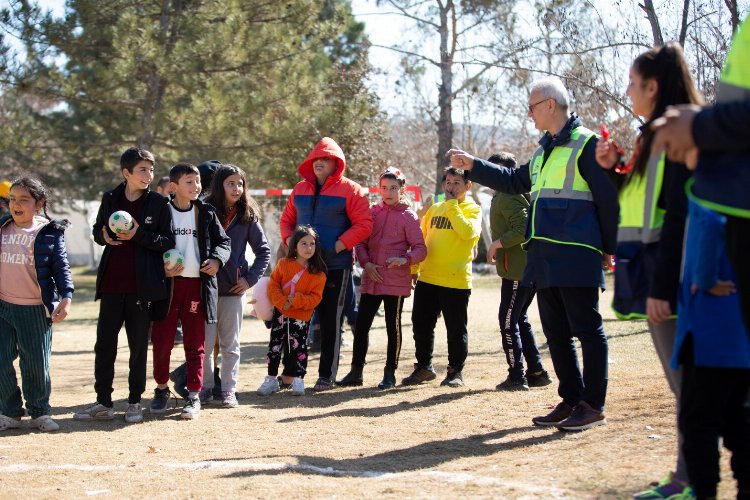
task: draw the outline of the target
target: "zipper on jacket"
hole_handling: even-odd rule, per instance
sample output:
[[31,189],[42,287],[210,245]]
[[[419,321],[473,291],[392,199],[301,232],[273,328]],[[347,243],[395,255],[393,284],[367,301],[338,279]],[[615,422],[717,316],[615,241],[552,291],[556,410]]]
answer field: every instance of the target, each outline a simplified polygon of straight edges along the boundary
[[34,265],[35,281],[40,293],[40,297],[42,301],[43,308],[45,312],[45,317],[51,325],[52,319],[51,312],[49,311],[44,303],[43,293],[38,279],[38,274],[36,266],[36,254],[35,250],[36,244],[36,239],[42,231],[44,229],[52,222],[50,221],[40,228],[35,237],[34,242],[34,251],[33,249],[34,257]]

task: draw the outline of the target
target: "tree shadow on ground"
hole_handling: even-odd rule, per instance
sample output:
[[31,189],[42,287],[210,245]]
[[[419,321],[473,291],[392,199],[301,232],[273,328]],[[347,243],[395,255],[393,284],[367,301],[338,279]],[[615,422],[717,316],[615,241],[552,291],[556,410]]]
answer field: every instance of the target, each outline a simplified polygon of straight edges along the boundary
[[240,349],[240,361],[241,365],[250,364],[256,364],[260,363],[265,364],[268,348],[268,342],[252,342],[246,343],[242,342]]
[[[421,386],[398,386],[394,389],[382,390],[375,388],[362,388],[336,387],[327,391],[315,392],[307,386],[305,396],[301,397],[294,396],[288,391],[283,391],[267,396],[259,395],[254,392],[247,392],[237,396],[241,403],[260,408],[292,408],[297,407],[304,403],[305,407],[313,408],[330,407],[353,400],[378,398],[400,393],[406,393],[426,388],[426,385]],[[445,388],[446,393],[429,398],[438,404],[442,401],[452,401],[470,395],[488,391],[487,390],[457,389]],[[317,415],[302,418],[306,420],[314,420],[318,418],[324,418],[330,415]],[[425,402],[420,402],[415,406],[423,406]],[[313,375],[312,380],[317,378]]]
[[[114,400],[115,410],[114,418],[110,420],[102,420],[80,421],[74,419],[72,414],[85,408],[94,400],[92,395],[92,400],[85,404],[80,404],[72,406],[64,406],[56,405],[52,408],[51,415],[60,428],[52,434],[70,434],[82,432],[103,431],[115,431],[138,424],[124,422],[124,413],[127,407],[127,400]],[[181,421],[180,415],[184,400],[178,399],[171,399],[165,414],[153,415],[148,411],[148,399],[142,400],[144,421],[165,420]],[[30,419],[27,415],[22,418],[22,427],[18,429],[13,429],[11,433],[20,434],[36,433],[40,431],[30,426]],[[10,431],[4,431],[4,436]]]
[[[412,447],[392,450],[372,455],[354,458],[340,459],[302,455],[295,455],[297,465],[280,468],[270,468],[266,470],[239,470],[224,477],[235,478],[268,475],[292,474],[349,477],[376,477],[383,474],[405,472],[428,469],[463,458],[487,457],[500,452],[537,445],[565,438],[565,433],[555,430],[541,435],[507,440],[515,433],[527,432],[535,428],[528,426],[501,430],[464,437],[422,443]],[[271,456],[263,458],[282,458],[282,456]]]
[[370,407],[346,408],[333,411],[327,413],[303,416],[284,418],[277,421],[280,423],[285,423],[301,421],[309,421],[331,417],[364,417],[368,418],[379,417],[413,409],[422,409],[431,407],[446,403],[450,403],[471,395],[475,395],[488,392],[496,392],[488,390],[479,390],[477,391],[465,391],[440,394],[418,401],[402,401],[388,406]]

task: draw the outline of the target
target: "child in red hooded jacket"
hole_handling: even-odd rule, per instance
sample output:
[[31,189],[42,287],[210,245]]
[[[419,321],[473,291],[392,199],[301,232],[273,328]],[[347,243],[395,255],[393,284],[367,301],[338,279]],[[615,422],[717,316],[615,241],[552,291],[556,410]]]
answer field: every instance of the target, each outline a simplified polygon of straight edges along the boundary
[[304,178],[294,188],[287,202],[280,221],[282,241],[288,246],[289,239],[298,225],[311,225],[318,234],[328,272],[323,297],[317,309],[321,328],[321,353],[318,379],[312,390],[326,390],[332,388],[338,367],[341,330],[340,320],[345,302],[344,297],[352,269],[354,246],[369,236],[372,229],[372,219],[365,190],[358,184],[343,176],[346,165],[345,155],[334,139],[324,137],[315,146],[311,152],[298,168],[298,173]]

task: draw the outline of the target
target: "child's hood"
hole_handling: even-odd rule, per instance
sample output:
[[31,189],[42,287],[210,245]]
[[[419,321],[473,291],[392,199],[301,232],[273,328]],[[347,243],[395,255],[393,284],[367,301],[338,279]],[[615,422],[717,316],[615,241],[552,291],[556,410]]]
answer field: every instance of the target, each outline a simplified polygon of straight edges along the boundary
[[314,160],[323,157],[330,157],[335,158],[337,164],[336,168],[329,178],[334,181],[340,179],[343,175],[346,165],[345,155],[339,145],[332,139],[328,137],[324,137],[317,143],[304,161],[298,166],[298,173],[306,180],[314,184],[317,182],[312,165]]
[[382,200],[380,202],[373,206],[373,212],[377,211],[378,212],[382,211],[386,212],[390,210],[394,211],[398,213],[404,213],[405,211],[411,209],[409,205],[400,201],[393,206],[389,208]]

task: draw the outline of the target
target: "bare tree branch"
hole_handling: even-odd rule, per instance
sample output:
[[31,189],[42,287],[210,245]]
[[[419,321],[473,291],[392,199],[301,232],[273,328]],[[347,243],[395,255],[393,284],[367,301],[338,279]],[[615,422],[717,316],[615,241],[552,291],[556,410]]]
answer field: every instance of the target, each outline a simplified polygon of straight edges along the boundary
[[428,19],[421,18],[410,13],[406,8],[402,7],[392,0],[389,0],[388,3],[394,8],[399,11],[399,15],[413,20],[420,24],[422,24],[430,26],[437,30],[440,26]]
[[376,44],[371,44],[370,46],[389,50],[406,55],[411,56],[429,63],[438,67],[441,66],[439,62],[424,55],[419,53],[403,49],[397,47],[387,46]]
[[683,10],[680,32],[678,42],[679,40],[680,45],[684,47],[687,34],[688,20],[688,14],[689,10],[690,0],[684,0]]
[[660,46],[664,44],[662,32],[660,26],[657,15],[654,8],[653,0],[644,0],[644,4],[639,4],[639,6],[646,14],[650,25],[652,30],[654,45]]

